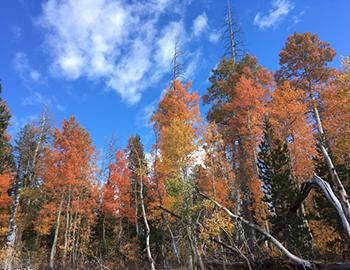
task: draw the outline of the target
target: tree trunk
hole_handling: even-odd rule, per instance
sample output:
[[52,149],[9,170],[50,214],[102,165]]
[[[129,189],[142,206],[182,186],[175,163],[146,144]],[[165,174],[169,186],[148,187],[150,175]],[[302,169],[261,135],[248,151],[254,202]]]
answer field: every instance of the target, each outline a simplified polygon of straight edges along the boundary
[[347,218],[343,208],[338,198],[337,198],[328,182],[324,181],[323,179],[316,175],[312,179],[303,183],[301,188],[301,192],[297,199],[295,205],[291,208],[290,212],[296,212],[305,198],[307,197],[312,188],[320,187],[321,189],[324,193],[326,197],[335,208],[338,213],[342,223],[345,232],[348,238],[350,239],[350,225]]
[[14,200],[12,205],[12,209],[9,221],[9,232],[6,239],[6,245],[7,253],[4,270],[10,270],[12,269],[12,265],[14,254],[15,243],[16,237],[17,224],[16,219],[18,208],[20,199],[19,182],[18,184],[19,179],[16,175],[14,191]]
[[341,181],[335,168],[331,158],[327,150],[326,144],[326,140],[325,135],[322,124],[318,109],[316,105],[316,101],[314,96],[310,91],[310,95],[312,102],[312,107],[320,139],[320,146],[321,150],[326,162],[332,181],[336,188],[336,192],[337,192],[340,198],[340,202],[348,222],[350,222],[350,206],[349,197]]
[[54,267],[54,260],[56,252],[56,248],[58,237],[58,235],[59,231],[61,214],[64,200],[64,196],[62,196],[58,211],[57,215],[56,226],[55,230],[53,243],[51,249],[49,265],[49,266],[52,270]]
[[143,217],[145,226],[146,228],[146,247],[148,259],[152,270],[155,270],[155,264],[151,253],[150,244],[150,229],[147,218],[144,201],[143,194],[143,181],[142,177],[143,177],[141,174],[140,181],[140,196],[142,212]]
[[138,196],[137,185],[137,181],[135,180],[134,194],[135,198],[135,214],[136,222],[135,220],[136,232],[136,233],[138,237],[140,233],[139,230],[138,211],[139,204],[138,201]]
[[169,225],[168,223],[167,226],[167,227],[169,231],[170,235],[172,239],[172,243],[173,249],[177,259],[178,264],[181,264],[181,262],[179,254],[178,249],[175,238],[170,226]]
[[67,254],[68,244],[70,236],[70,210],[71,192],[71,187],[69,190],[69,194],[68,199],[66,213],[66,218],[65,235],[64,249],[63,253],[62,262],[63,267],[65,267],[66,256]]
[[235,46],[236,46],[234,34],[233,23],[232,15],[230,1],[228,0],[228,12],[227,19],[229,38],[231,59],[234,61],[235,61],[236,54],[235,50]]

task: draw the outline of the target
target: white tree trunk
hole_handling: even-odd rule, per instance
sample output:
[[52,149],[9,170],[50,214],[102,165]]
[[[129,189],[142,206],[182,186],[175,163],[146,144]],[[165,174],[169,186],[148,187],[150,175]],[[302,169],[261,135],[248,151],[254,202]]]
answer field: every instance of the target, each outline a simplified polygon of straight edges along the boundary
[[57,244],[58,236],[59,231],[61,214],[64,200],[64,196],[63,195],[59,206],[59,207],[57,215],[56,225],[54,237],[54,240],[51,248],[50,259],[49,263],[50,269],[53,269],[54,267],[54,260],[56,252],[56,248]]
[[308,196],[308,195],[312,188],[320,187],[328,200],[335,208],[338,213],[342,223],[344,230],[346,234],[349,238],[350,240],[350,225],[347,218],[346,214],[339,200],[333,191],[331,187],[328,182],[327,182],[320,177],[316,175],[311,179],[303,183],[301,189],[301,193],[295,205],[294,207],[293,205],[292,211],[296,211],[296,210],[300,205],[304,199]]
[[150,244],[150,229],[147,218],[144,201],[143,194],[143,181],[142,176],[141,174],[140,181],[140,196],[142,213],[146,230],[146,247],[148,259],[150,263],[151,267],[152,270],[155,270],[155,263],[151,253]]
[[349,223],[350,221],[350,206],[349,197],[338,175],[331,158],[327,150],[325,142],[325,135],[322,124],[318,109],[316,105],[316,101],[314,96],[311,92],[310,95],[312,102],[312,107],[320,139],[320,146],[321,150],[326,162],[333,183],[336,187],[336,190],[340,198],[340,202],[347,219]]

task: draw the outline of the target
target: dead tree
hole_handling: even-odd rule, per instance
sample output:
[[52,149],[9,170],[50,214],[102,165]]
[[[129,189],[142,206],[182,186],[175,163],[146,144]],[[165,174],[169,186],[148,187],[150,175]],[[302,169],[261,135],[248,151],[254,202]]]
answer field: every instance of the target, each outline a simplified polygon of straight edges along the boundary
[[173,84],[175,80],[177,80],[182,77],[183,73],[183,65],[181,61],[181,57],[185,56],[183,51],[181,51],[179,41],[177,40],[174,45],[174,50],[172,62],[172,82]]
[[290,210],[291,213],[296,212],[299,207],[300,207],[302,203],[307,197],[312,189],[320,188],[329,202],[333,205],[337,212],[340,218],[345,232],[347,236],[350,240],[350,226],[349,222],[347,218],[347,213],[342,206],[342,204],[333,191],[329,183],[324,180],[319,176],[315,175],[312,179],[304,182],[301,186],[300,193],[294,205]]
[[274,237],[269,233],[267,232],[261,227],[257,225],[252,223],[240,216],[233,213],[227,208],[223,206],[219,203],[201,192],[198,190],[197,192],[203,197],[211,201],[220,209],[226,212],[232,219],[240,221],[245,224],[249,227],[257,231],[266,237],[267,240],[272,242],[282,253],[292,261],[297,264],[302,266],[308,269],[314,269],[316,265],[312,262],[299,257],[290,252],[289,250],[285,248],[281,242],[280,242]]
[[229,44],[229,50],[232,58],[234,62],[235,61],[236,55],[235,45],[236,46],[235,40],[234,27],[233,23],[231,7],[230,0],[228,0],[227,17],[227,22],[226,20],[228,34]]

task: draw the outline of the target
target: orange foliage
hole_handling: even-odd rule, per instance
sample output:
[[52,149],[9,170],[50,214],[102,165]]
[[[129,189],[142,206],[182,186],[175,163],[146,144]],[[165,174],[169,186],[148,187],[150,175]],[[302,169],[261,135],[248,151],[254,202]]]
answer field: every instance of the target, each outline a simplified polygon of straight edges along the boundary
[[336,54],[336,52],[330,47],[329,43],[320,41],[317,35],[315,35],[308,32],[306,33],[295,33],[289,36],[285,46],[280,53],[280,61],[281,69],[276,73],[276,77],[279,82],[286,80],[290,81],[299,88],[309,93],[315,90],[314,86],[328,81],[328,79],[334,75],[334,69],[326,67],[327,62],[331,62]]
[[314,170],[312,157],[317,153],[315,147],[316,143],[312,131],[312,127],[307,118],[307,113],[308,109],[306,105],[303,101],[305,97],[305,93],[301,90],[292,87],[289,82],[284,82],[270,94],[272,99],[269,105],[270,121],[274,129],[274,132],[279,139],[285,142],[288,142],[288,147],[290,154],[294,176],[296,176],[299,181],[302,181],[311,176]]
[[191,86],[191,82],[187,83],[186,85],[182,85],[180,81],[175,80],[172,86],[167,91],[160,102],[157,110],[152,116],[150,120],[154,125],[154,128],[159,132],[162,127],[169,126],[174,119],[180,119],[184,122],[194,126],[195,124],[200,122],[199,101],[199,97],[197,92],[190,94],[189,89]]
[[215,123],[211,123],[205,128],[203,139],[203,148],[205,153],[204,157],[204,167],[201,166],[199,170],[199,176],[198,185],[203,192],[226,206],[230,206],[231,202],[229,198],[232,187],[234,184],[234,174],[227,160],[223,140],[221,135],[218,131]]
[[[249,74],[247,70],[248,75],[241,77],[234,90],[234,94],[231,101],[224,106],[225,109],[232,112],[232,116],[229,122],[229,128],[239,141],[242,153],[243,159],[240,160],[240,170],[245,174],[240,180],[241,190],[245,190],[248,189],[251,203],[251,210],[261,218],[264,216],[266,206],[262,201],[263,196],[261,180],[259,182],[256,161],[256,153],[258,144],[262,135],[262,125],[264,116],[266,112],[266,107],[267,89],[265,85],[267,82],[269,77],[269,73],[261,71],[259,74],[260,77],[248,79]],[[264,84],[259,81],[262,76]]]
[[38,222],[38,228],[40,232],[45,234],[50,232],[50,230],[55,223],[57,213],[61,200],[64,200],[65,211],[80,217],[89,223],[93,223],[95,218],[94,211],[97,205],[98,192],[94,174],[95,170],[93,154],[94,154],[94,149],[88,132],[76,122],[74,116],[69,119],[63,121],[62,130],[56,129],[54,133],[54,147],[46,149],[46,153],[44,159],[44,169],[38,173],[43,179],[43,191],[46,196],[46,200],[42,208],[39,213]]
[[12,175],[9,173],[2,173],[4,174],[0,174],[0,237],[6,235],[8,228],[8,223],[10,212],[10,208],[12,200],[7,191],[11,186],[13,179]]
[[119,149],[116,153],[116,159],[115,164],[110,164],[111,175],[103,189],[103,194],[102,211],[106,214],[114,218],[121,218],[126,217],[130,222],[134,223],[136,220],[135,214],[132,207],[131,202],[132,187],[130,179],[130,172],[127,166],[127,160],[124,152]]
[[164,95],[159,104],[157,111],[152,115],[151,120],[154,126],[155,131],[158,138],[157,146],[160,154],[155,163],[153,185],[157,190],[153,192],[158,195],[159,203],[169,206],[174,204],[174,202],[180,198],[170,197],[165,190],[166,182],[171,179],[177,181],[183,176],[185,171],[193,164],[194,160],[192,154],[197,148],[196,141],[199,137],[200,129],[199,125],[201,121],[199,109],[199,95],[195,92],[191,94],[189,90],[191,82],[183,86],[180,81],[175,80],[172,85]]
[[346,79],[345,74],[340,74],[338,81],[327,87],[321,94],[323,106],[322,115],[323,124],[332,149],[333,154],[340,160],[346,163],[350,162],[350,90],[350,79],[345,80]]

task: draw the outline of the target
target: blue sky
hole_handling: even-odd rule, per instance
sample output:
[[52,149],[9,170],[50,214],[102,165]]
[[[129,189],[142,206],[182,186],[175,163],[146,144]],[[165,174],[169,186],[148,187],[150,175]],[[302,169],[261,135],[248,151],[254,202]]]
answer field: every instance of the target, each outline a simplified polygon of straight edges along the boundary
[[[152,130],[148,125],[148,118],[170,80],[171,60],[175,40],[179,40],[185,54],[183,61],[184,76],[193,81],[193,89],[203,94],[208,86],[208,77],[224,52],[224,44],[219,38],[223,23],[227,4],[227,0],[153,0],[133,1],[111,0],[43,0],[30,1],[20,0],[0,1],[0,23],[2,32],[0,46],[0,78],[3,84],[3,96],[7,101],[13,116],[10,132],[13,136],[24,123],[35,119],[40,113],[44,104],[48,104],[54,116],[53,124],[58,126],[63,119],[73,114],[89,132],[97,148],[102,148],[108,139],[114,134],[120,147],[125,147],[129,135],[139,133],[148,151],[153,141]],[[232,3],[235,20],[243,30],[241,36],[245,51],[258,57],[260,63],[269,69],[274,70],[278,68],[278,55],[288,35],[294,32],[304,32],[308,31],[318,34],[321,40],[328,41],[337,52],[337,57],[332,65],[339,66],[339,55],[350,55],[350,0],[234,0]],[[203,117],[207,108],[201,106]]]

